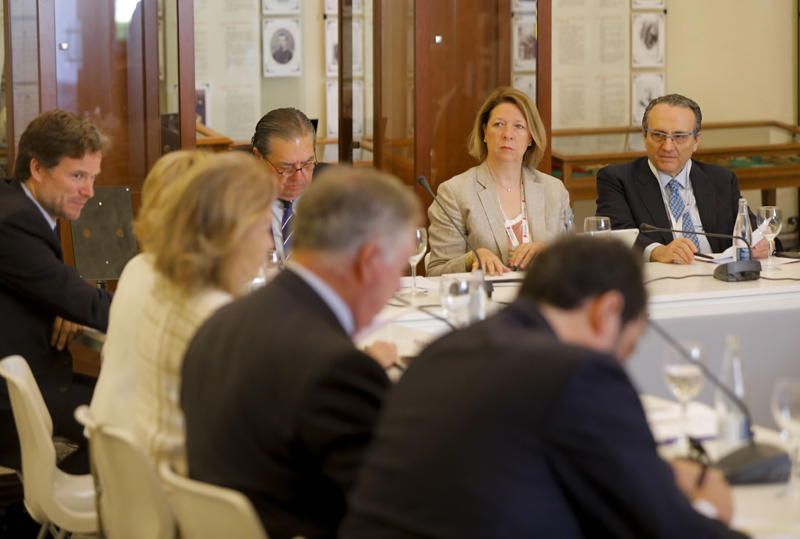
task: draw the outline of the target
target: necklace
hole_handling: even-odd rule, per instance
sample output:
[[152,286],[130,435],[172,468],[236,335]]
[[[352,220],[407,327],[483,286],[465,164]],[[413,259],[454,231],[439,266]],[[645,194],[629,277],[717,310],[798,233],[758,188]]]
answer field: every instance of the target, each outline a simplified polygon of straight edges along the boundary
[[[487,163],[487,167],[496,185],[503,188],[506,192],[511,193],[513,188],[515,184],[511,186],[507,186],[503,185],[498,179],[491,167],[490,168]],[[519,184],[522,188],[522,175],[520,175],[520,182]]]

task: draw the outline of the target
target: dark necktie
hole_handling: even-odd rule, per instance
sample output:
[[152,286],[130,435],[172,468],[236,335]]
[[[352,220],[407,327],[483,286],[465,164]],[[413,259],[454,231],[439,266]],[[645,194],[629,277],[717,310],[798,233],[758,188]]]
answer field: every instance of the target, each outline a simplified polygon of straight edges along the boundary
[[288,258],[291,250],[291,244],[293,213],[293,201],[281,200],[284,209],[281,221],[281,236],[283,240],[283,246],[284,258]]

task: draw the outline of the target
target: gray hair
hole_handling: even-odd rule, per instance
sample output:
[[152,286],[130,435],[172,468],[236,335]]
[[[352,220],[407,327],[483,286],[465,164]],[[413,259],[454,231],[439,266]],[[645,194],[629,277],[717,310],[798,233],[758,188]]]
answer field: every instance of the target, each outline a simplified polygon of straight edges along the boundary
[[421,222],[422,213],[420,204],[412,191],[404,186],[397,178],[374,169],[360,169],[344,166],[329,166],[318,176],[300,200],[294,223],[293,242],[295,249],[304,249],[331,253],[352,254],[367,241],[376,240],[382,245],[385,259],[392,257],[409,228]]
[[680,107],[689,109],[694,113],[695,119],[695,125],[694,130],[695,134],[700,132],[701,128],[702,116],[701,110],[699,106],[696,102],[689,98],[679,94],[669,94],[654,99],[648,104],[644,112],[642,120],[642,126],[645,131],[648,129],[648,114],[655,105],[663,104],[675,107]]
[[306,115],[300,110],[293,108],[280,108],[272,110],[263,116],[256,125],[254,134],[251,139],[251,143],[264,158],[270,154],[270,142],[273,137],[284,139],[289,139],[310,134],[314,143],[316,135],[313,125]]

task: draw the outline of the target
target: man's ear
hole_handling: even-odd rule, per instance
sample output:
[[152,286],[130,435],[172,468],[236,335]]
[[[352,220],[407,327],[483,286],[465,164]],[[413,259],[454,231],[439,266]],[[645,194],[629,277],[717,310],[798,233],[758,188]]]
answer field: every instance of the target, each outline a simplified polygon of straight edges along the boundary
[[624,297],[619,291],[611,290],[597,296],[591,300],[590,315],[590,326],[596,338],[609,347],[612,346],[618,337],[621,327],[622,314],[624,307]]
[[381,247],[376,241],[365,241],[358,249],[353,259],[354,269],[354,274],[361,285],[370,285],[382,268],[380,263],[383,256],[383,252]]
[[253,154],[257,159],[262,160],[263,160],[263,157],[257,147],[253,146],[252,149],[251,148]]
[[30,178],[37,182],[37,183],[41,183],[43,179],[43,174],[45,169],[41,163],[35,158],[31,158],[30,162],[29,167]]

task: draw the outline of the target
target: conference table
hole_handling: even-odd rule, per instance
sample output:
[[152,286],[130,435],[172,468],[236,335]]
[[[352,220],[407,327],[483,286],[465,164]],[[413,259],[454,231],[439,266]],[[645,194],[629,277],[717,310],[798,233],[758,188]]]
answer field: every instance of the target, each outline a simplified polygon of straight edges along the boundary
[[[775,431],[769,403],[773,385],[778,377],[800,377],[800,265],[791,261],[763,271],[760,280],[732,283],[719,281],[713,278],[714,264],[698,261],[686,266],[655,263],[644,264],[650,318],[679,341],[689,340],[702,343],[705,350],[705,361],[714,372],[720,372],[726,334],[734,334],[740,337],[748,401],[754,416],[757,440],[781,445],[785,443]],[[411,359],[434,338],[452,330],[439,303],[439,278],[418,278],[417,286],[428,291],[424,296],[395,298],[379,313],[374,324],[359,336],[363,345],[376,340],[389,340],[397,343],[400,355]],[[800,492],[794,497],[782,496],[784,484],[734,487],[735,519],[734,526],[760,539],[800,538]],[[656,439],[669,438],[671,429],[683,424],[676,405],[663,380],[662,359],[668,346],[654,330],[647,329],[626,368],[641,394]],[[724,454],[731,446],[714,439],[716,431],[715,417],[710,405],[713,401],[713,391],[707,382],[697,401],[690,405],[690,431],[707,439],[706,446],[712,458]],[[519,282],[496,283],[488,311],[499,309],[516,298]],[[508,274],[499,278],[504,281],[523,278],[522,274]],[[402,294],[410,285],[410,278],[403,278]]]
[[[775,268],[762,270],[762,279],[745,282],[723,282],[713,278],[714,263],[696,261],[690,265],[646,263],[644,270],[651,319],[679,341],[699,343],[703,346],[705,361],[713,372],[720,372],[726,336],[732,334],[739,336],[748,401],[756,424],[775,427],[769,407],[772,389],[778,377],[800,377],[800,264],[787,260]],[[381,339],[397,342],[402,356],[414,357],[430,340],[452,329],[440,318],[445,315],[439,304],[439,278],[418,278],[418,286],[429,291],[425,296],[391,301],[378,315],[372,331],[366,330],[363,342]],[[665,342],[652,328],[648,328],[627,364],[627,370],[640,392],[667,398],[671,395],[663,379],[662,362],[668,348]],[[499,308],[516,298],[519,282],[496,284],[489,310]],[[699,397],[700,401],[711,404],[714,396],[713,388],[707,382]],[[523,274],[511,273],[492,280],[508,281],[522,278]],[[410,284],[410,278],[403,278],[404,291]],[[411,305],[403,305],[403,301],[410,301]]]

